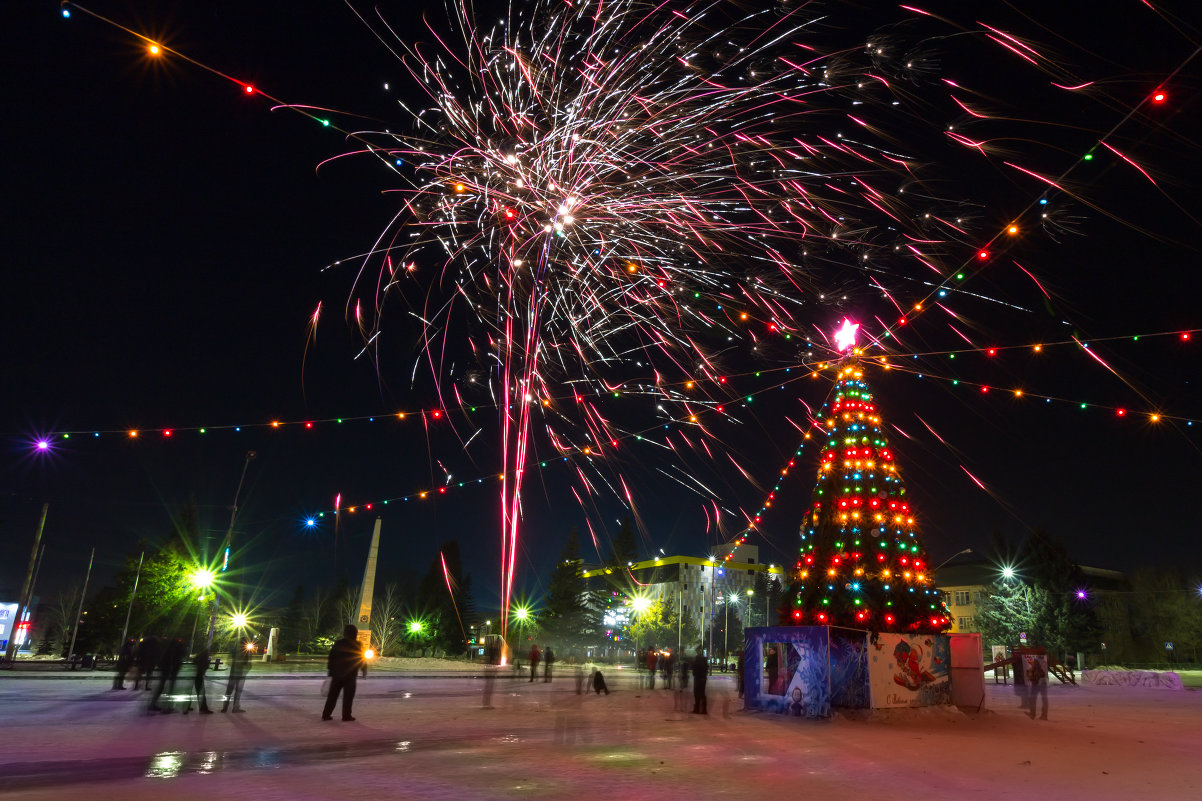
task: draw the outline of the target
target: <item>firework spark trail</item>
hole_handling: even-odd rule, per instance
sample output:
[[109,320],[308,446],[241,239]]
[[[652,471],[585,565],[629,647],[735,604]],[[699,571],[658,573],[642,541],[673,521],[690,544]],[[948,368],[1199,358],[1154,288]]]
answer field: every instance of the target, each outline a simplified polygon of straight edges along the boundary
[[[364,331],[377,338],[387,298],[397,294],[423,322],[423,359],[440,385],[463,330],[474,354],[492,370],[502,449],[502,621],[512,592],[520,527],[522,486],[538,417],[557,453],[587,453],[586,468],[595,473],[608,443],[627,433],[596,405],[611,393],[651,395],[686,409],[716,408],[735,395],[717,383],[736,345],[757,349],[766,337],[807,339],[807,305],[835,286],[872,291],[900,310],[899,284],[941,287],[965,253],[978,247],[956,214],[921,214],[892,186],[911,185],[915,199],[937,209],[941,198],[920,181],[902,142],[921,117],[911,108],[892,110],[922,67],[870,48],[857,65],[857,49],[813,47],[814,13],[805,5],[735,12],[730,3],[621,0],[602,4],[540,0],[510,8],[502,25],[479,29],[466,2],[452,7],[453,37],[434,32],[438,47],[408,46],[385,21],[410,75],[429,95],[431,109],[415,114],[415,133],[361,132],[354,136],[411,185],[403,191],[405,212],[371,250],[385,265]],[[1023,63],[1051,73],[1055,66],[1026,42],[994,26],[976,33]],[[944,77],[945,99],[979,122],[989,122],[994,101]],[[989,157],[987,139],[937,129],[939,141]],[[714,461],[701,426],[701,442],[667,440],[660,446]],[[710,380],[691,396],[674,377]],[[1056,188],[1056,182],[1010,160],[1004,163]],[[572,384],[572,409],[553,400]],[[910,8],[915,15],[949,22],[928,12]],[[578,465],[587,493],[595,488]],[[984,297],[956,290],[956,298]]]

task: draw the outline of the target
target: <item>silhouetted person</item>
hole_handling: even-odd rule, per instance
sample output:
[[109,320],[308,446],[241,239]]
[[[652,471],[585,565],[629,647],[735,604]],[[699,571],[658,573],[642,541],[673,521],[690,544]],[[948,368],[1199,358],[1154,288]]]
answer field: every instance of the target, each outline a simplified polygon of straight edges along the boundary
[[[207,695],[205,683],[205,677],[208,669],[210,658],[210,653],[207,646],[202,646],[194,656],[193,661],[195,668],[195,673],[193,677],[193,694],[197,701],[199,712],[203,714],[213,714],[207,703]],[[190,697],[184,712],[186,714],[191,711],[192,700]]]
[[538,666],[541,658],[541,654],[536,643],[531,648],[529,655],[531,675],[529,682],[533,682],[537,673]]
[[[175,637],[168,641],[163,649],[159,665],[160,677],[155,693],[149,705],[149,710],[168,713],[176,711],[170,705],[170,696],[174,695],[176,681],[186,655],[186,646],[181,637]],[[159,702],[165,692],[169,698],[166,706],[160,706]]]
[[544,682],[548,683],[552,681],[552,667],[555,661],[555,654],[549,645],[545,650],[543,657],[544,671]]
[[692,673],[694,685],[694,705],[692,713],[697,714],[707,714],[706,684],[708,673],[708,664],[702,648],[698,647],[696,654],[692,662]]
[[144,638],[138,646],[136,657],[137,674],[133,689],[139,689],[139,683],[143,681],[146,691],[151,689],[150,684],[154,670],[160,659],[160,641],[156,636],[151,635]]
[[573,676],[575,685],[576,695],[583,695],[585,678],[584,666],[578,662],[571,656],[569,656],[569,662],[573,664]]
[[344,629],[343,638],[335,642],[328,657],[327,670],[331,681],[322,715],[322,720],[330,720],[340,692],[342,695],[342,721],[354,721],[352,706],[356,690],[358,673],[364,660],[363,648],[358,639],[358,629],[353,625],[347,625]]
[[599,669],[595,669],[592,678],[593,688],[596,694],[600,695],[603,691],[607,696],[609,693],[603,674]]
[[483,666],[484,674],[484,679],[482,705],[484,709],[493,709],[492,701],[497,667],[491,664],[487,663]]
[[134,663],[134,657],[136,642],[131,638],[121,645],[116,661],[116,672],[114,678],[112,689],[116,690],[121,689],[125,689],[124,682],[125,676]]
[[242,707],[240,701],[247,674],[249,670],[251,651],[246,646],[250,643],[245,643],[238,639],[234,639],[229,656],[229,663],[230,671],[225,692],[225,699],[223,703],[222,712],[229,712],[232,701],[233,712],[240,713],[245,711]]
[[743,698],[745,690],[745,658],[744,653],[741,649],[738,653],[736,671],[737,669],[737,690],[739,698]]
[[1047,673],[1040,659],[1036,656],[1031,658],[1029,667],[1026,672],[1027,686],[1027,704],[1029,717],[1036,718],[1036,706],[1037,698],[1042,698],[1042,705],[1040,719],[1048,720]]

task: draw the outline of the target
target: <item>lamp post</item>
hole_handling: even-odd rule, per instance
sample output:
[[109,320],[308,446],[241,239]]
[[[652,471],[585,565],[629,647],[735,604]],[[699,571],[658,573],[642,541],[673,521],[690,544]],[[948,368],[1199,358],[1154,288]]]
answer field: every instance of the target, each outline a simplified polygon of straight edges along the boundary
[[[188,578],[193,589],[201,591],[198,601],[204,601],[206,592],[212,587],[215,579],[215,574],[210,570],[203,568],[196,568]],[[192,634],[189,641],[189,652],[194,651],[194,643],[197,624],[200,616],[200,608],[198,607],[193,627]]]
[[[234,502],[231,509],[231,517],[229,527],[224,542],[224,555],[221,569],[223,573],[228,569],[234,526],[237,510],[237,505],[241,490],[250,461],[256,457],[256,452],[251,450],[246,453],[243,468],[235,494]],[[206,643],[206,647],[211,648],[217,616],[219,609],[219,597],[215,592],[213,606]]]
[[729,661],[729,606],[738,602],[738,593],[736,592],[730,595],[725,604],[724,617],[724,670]]
[[957,557],[961,555],[969,554],[973,552],[972,548],[966,548],[950,556],[933,569],[932,572],[938,571],[942,567]]

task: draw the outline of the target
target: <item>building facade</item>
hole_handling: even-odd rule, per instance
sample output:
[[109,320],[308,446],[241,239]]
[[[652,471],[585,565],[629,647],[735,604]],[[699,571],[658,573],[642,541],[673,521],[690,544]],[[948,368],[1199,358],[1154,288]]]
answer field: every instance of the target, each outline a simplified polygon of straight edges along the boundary
[[757,597],[754,592],[757,575],[783,586],[785,572],[780,565],[760,563],[757,546],[736,541],[722,546],[706,557],[674,555],[630,563],[625,570],[603,567],[586,569],[583,573],[592,590],[612,593],[613,603],[605,611],[604,624],[607,630],[620,631],[631,622],[633,596],[651,602],[662,600],[679,610],[681,619],[690,622],[702,631],[706,631],[715,615],[722,614],[726,603],[738,604],[744,625],[767,625],[775,620],[774,610],[769,609],[770,597]]

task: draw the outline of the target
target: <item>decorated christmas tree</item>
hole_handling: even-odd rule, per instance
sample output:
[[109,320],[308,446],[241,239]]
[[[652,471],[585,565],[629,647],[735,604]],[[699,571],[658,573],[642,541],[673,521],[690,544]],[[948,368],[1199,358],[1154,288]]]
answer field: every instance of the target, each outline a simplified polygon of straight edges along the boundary
[[854,326],[847,321],[835,339],[841,353],[846,353],[837,364],[838,378],[818,418],[825,434],[811,504],[801,523],[801,549],[782,608],[782,623],[797,625],[831,625],[891,632],[938,633],[948,630],[951,622],[935,583],[895,458],[854,347]]

